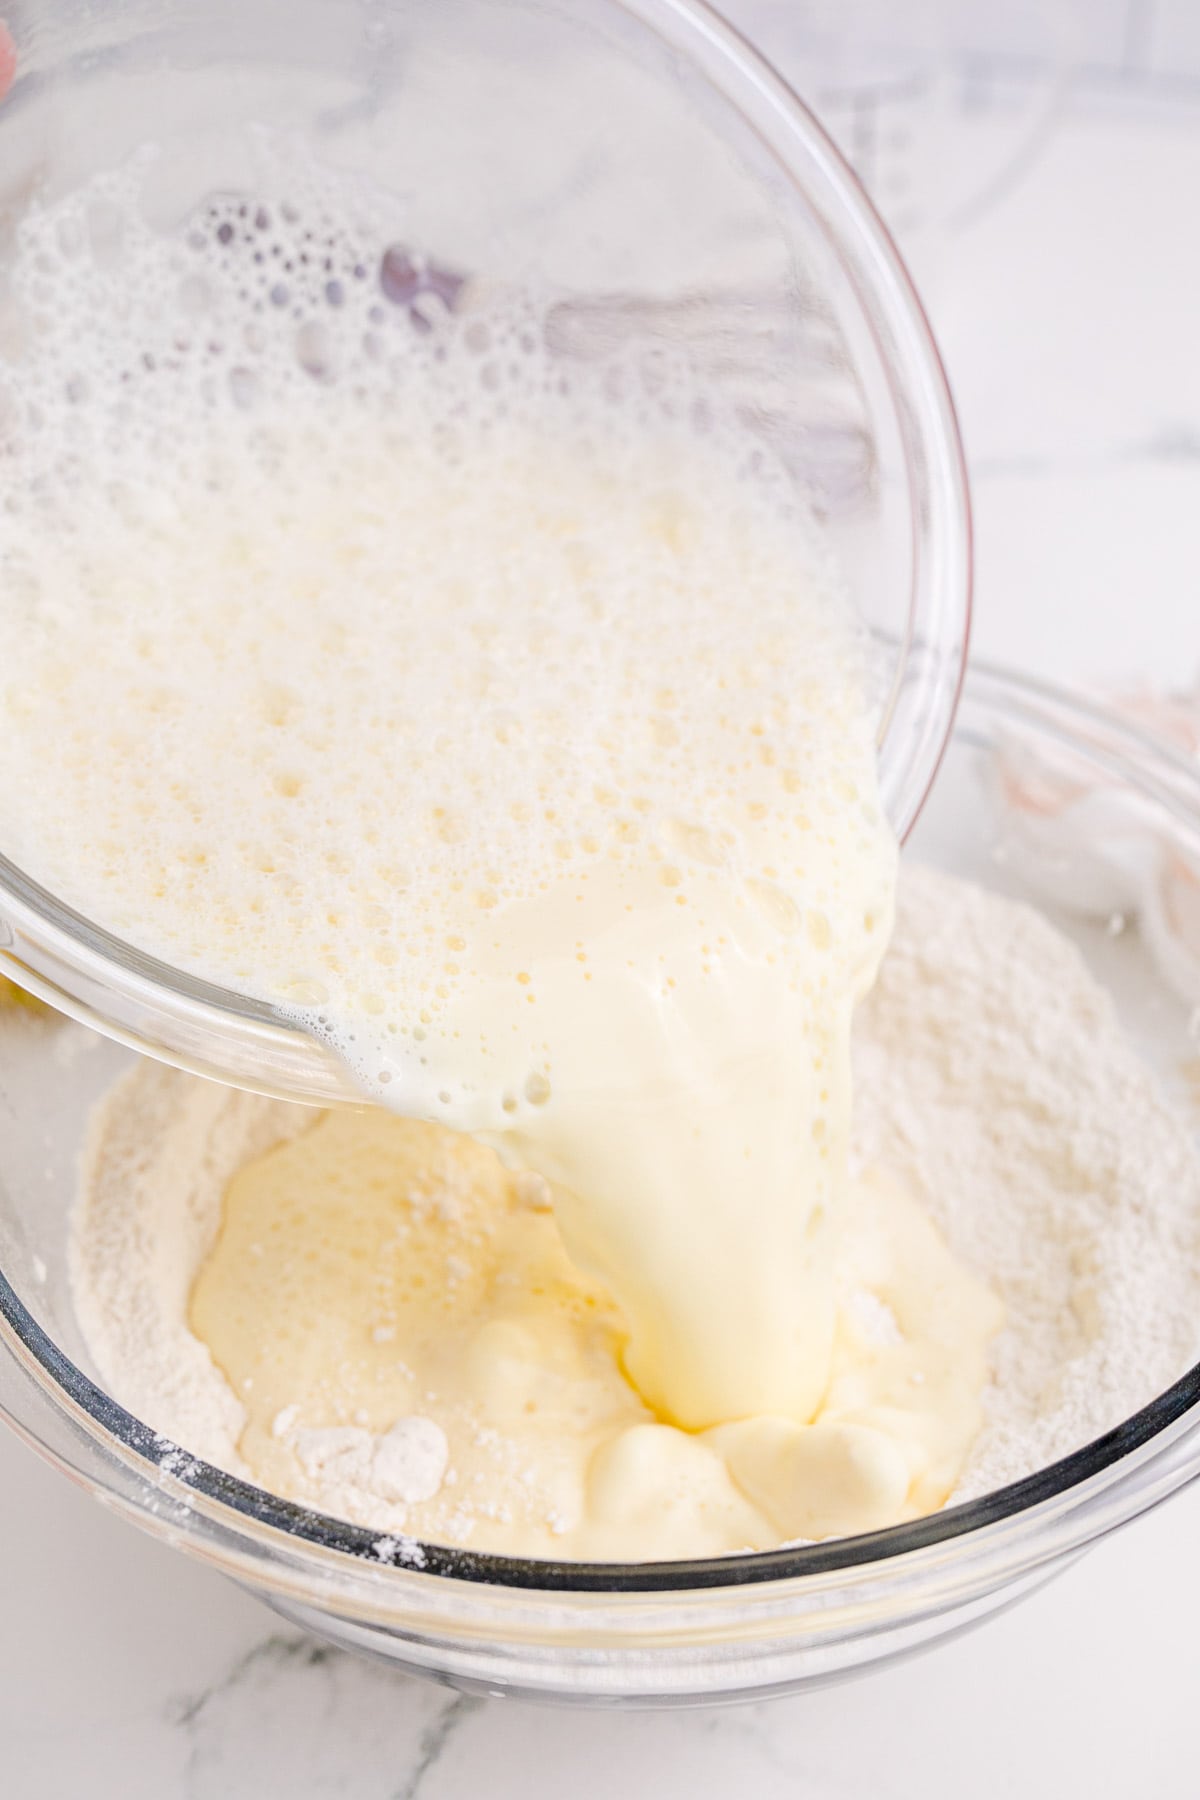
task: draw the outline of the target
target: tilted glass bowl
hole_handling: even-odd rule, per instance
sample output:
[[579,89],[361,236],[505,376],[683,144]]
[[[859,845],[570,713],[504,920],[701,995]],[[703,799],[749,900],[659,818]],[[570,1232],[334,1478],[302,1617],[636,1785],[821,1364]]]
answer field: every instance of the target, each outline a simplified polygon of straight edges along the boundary
[[[560,335],[577,355],[596,356],[612,340],[685,350],[702,379],[772,444],[811,499],[878,650],[882,800],[900,838],[918,814],[951,727],[966,653],[970,606],[970,519],[959,438],[937,351],[899,256],[858,183],[811,115],[743,40],[697,0],[222,0],[119,0],[98,10],[86,0],[11,0],[6,10],[18,46],[17,81],[0,107],[0,373],[20,384],[20,355],[2,331],[5,276],[24,214],[154,141],[153,219],[171,230],[208,194],[242,188],[261,124],[289,133],[324,163],[396,193],[396,230],[439,266],[561,293]],[[192,978],[113,936],[6,858],[0,795],[0,971],[80,1020],[196,1072],[297,1100],[348,1094],[349,1078],[327,1051],[269,1005]]]

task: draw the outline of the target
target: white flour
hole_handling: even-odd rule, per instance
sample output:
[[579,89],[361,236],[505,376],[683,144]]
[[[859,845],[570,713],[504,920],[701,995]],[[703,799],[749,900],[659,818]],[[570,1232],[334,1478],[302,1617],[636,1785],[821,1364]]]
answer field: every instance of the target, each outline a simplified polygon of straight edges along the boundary
[[995,1346],[987,1426],[978,1441],[955,1498],[974,1497],[1045,1466],[1112,1427],[1164,1389],[1200,1355],[1200,1162],[1194,1141],[1121,1031],[1112,1004],[1071,944],[1031,908],[932,872],[908,869],[902,882],[896,937],[858,1024],[855,1135],[860,1156],[883,1161],[925,1201],[960,1257],[989,1280],[1006,1305],[1006,1325]]
[[267,1100],[144,1061],[121,1080],[94,1116],[69,1251],[71,1281],[78,1321],[102,1376],[121,1403],[157,1431],[196,1454],[234,1473],[245,1473],[236,1448],[243,1424],[242,1406],[186,1323],[192,1278],[217,1237],[224,1188],[240,1165],[301,1130],[311,1115],[304,1108]]
[[[992,1283],[1006,1305],[1006,1326],[996,1344],[987,1419],[955,1498],[973,1497],[1044,1466],[1110,1428],[1170,1384],[1200,1352],[1200,1155],[1120,1030],[1113,1009],[1073,946],[1031,909],[940,874],[906,867],[894,942],[856,1028],[856,1149],[860,1160],[881,1160],[921,1197],[959,1255]],[[189,1450],[240,1474],[241,1405],[185,1322],[190,1280],[216,1235],[224,1186],[238,1164],[307,1124],[312,1114],[143,1064],[98,1114],[71,1250],[78,1317],[104,1380],[130,1409]],[[430,1421],[407,1420],[394,1444],[348,1429],[341,1444],[310,1444],[313,1470],[335,1449],[318,1500],[323,1509],[393,1533],[404,1529],[404,1499],[444,1467]],[[463,1522],[487,1500],[462,1496]]]

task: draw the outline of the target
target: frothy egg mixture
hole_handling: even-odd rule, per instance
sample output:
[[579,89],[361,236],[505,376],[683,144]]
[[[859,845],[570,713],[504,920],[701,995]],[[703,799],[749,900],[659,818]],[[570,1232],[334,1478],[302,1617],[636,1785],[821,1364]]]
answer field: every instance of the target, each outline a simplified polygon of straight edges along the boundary
[[[556,350],[555,305],[439,274],[389,240],[386,211],[315,180],[259,200],[218,199],[166,236],[143,221],[134,170],[27,220],[15,272],[21,379],[0,367],[0,438],[8,509],[0,555],[7,646],[0,698],[0,830],[6,852],[45,886],[143,951],[285,1010],[342,1056],[381,1111],[326,1117],[230,1168],[223,1223],[191,1293],[191,1324],[244,1410],[236,1455],[264,1485],[354,1513],[365,1491],[453,1539],[452,1479],[466,1480],[470,1435],[502,1429],[537,1504],[504,1494],[478,1543],[579,1556],[682,1555],[885,1524],[942,1503],[975,1435],[995,1303],[943,1247],[917,1206],[881,1174],[849,1188],[849,1024],[889,938],[896,853],[878,798],[863,648],[811,519],[758,437],[720,412],[683,361],[657,348],[582,366]],[[890,1323],[873,1337],[839,1305],[853,1263]]]

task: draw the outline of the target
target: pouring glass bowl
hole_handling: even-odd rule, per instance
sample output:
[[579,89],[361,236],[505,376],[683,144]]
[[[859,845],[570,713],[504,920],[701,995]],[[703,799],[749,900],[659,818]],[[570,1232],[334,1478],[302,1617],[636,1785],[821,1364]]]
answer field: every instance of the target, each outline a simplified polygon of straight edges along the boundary
[[[270,0],[187,0],[165,12],[150,0],[123,0],[99,13],[83,0],[8,7],[18,53],[16,81],[0,108],[0,284],[22,214],[154,141],[152,216],[170,230],[209,194],[242,186],[256,127],[288,131],[323,162],[394,189],[398,224],[421,266],[552,288],[562,354],[595,358],[613,343],[685,351],[699,373],[785,459],[822,522],[877,651],[881,797],[901,840],[916,820],[951,729],[966,656],[970,608],[970,520],[960,441],[938,354],[900,258],[857,181],[807,110],[740,37],[697,0]],[[191,977],[107,933],[0,854],[0,971],[79,1020],[186,1069],[281,1097],[321,1101],[353,1097],[348,1077],[330,1053],[271,1006]],[[376,276],[384,303],[411,303],[407,290],[384,243]]]
[[[0,1409],[31,1444],[132,1522],[233,1576],[286,1616],[330,1640],[474,1691],[603,1704],[700,1703],[787,1691],[871,1667],[962,1630],[1037,1587],[1094,1541],[1200,1475],[1200,1364],[1116,1429],[1031,1478],[911,1524],[864,1536],[700,1562],[595,1565],[526,1561],[387,1538],[285,1502],[190,1456],[134,1418],[95,1380],[73,1313],[65,1252],[77,1157],[90,1106],[130,1060],[131,1052],[97,1037],[86,1054],[64,1055],[73,1026],[11,1010],[0,1031],[0,1095],[9,1121],[0,1148]],[[917,856],[997,890],[1022,894],[1022,847],[996,803],[995,758],[1017,743],[1024,768],[1054,768],[1118,794],[1168,864],[1200,869],[1200,776],[1192,763],[1076,700],[1022,680],[973,671],[945,768],[913,838]],[[1110,932],[1106,905],[1098,894],[1097,917],[1057,916],[1111,995],[1127,1030],[1170,1087],[1196,1053],[1188,1006],[1170,987],[1136,931]],[[1058,885],[1086,901],[1087,864],[1066,849],[1055,857]]]

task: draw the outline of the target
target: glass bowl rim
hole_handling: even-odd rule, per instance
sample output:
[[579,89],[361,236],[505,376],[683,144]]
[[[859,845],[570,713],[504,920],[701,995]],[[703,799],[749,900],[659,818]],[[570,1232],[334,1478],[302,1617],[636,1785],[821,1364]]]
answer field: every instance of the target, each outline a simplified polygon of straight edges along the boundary
[[[293,1551],[335,1552],[380,1578],[416,1574],[533,1594],[663,1595],[756,1588],[799,1578],[886,1572],[908,1554],[947,1544],[977,1541],[988,1527],[1013,1523],[1102,1475],[1116,1476],[1117,1466],[1191,1414],[1200,1420],[1200,1361],[1167,1388],[1103,1434],[1027,1477],[912,1522],[864,1534],[729,1556],[639,1563],[555,1562],[411,1540],[323,1515],[277,1496],[198,1458],[137,1419],[87,1376],[39,1325],[0,1270],[0,1324],[52,1403],[64,1397],[86,1416],[88,1434],[173,1477],[192,1493],[284,1538]],[[1200,843],[1200,766],[1138,727],[1121,721],[1098,705],[1053,684],[983,665],[971,669],[965,692],[1018,719],[1031,713],[1077,755],[1089,732],[1102,738],[1109,764],[1191,821]],[[392,1542],[399,1556],[381,1557],[380,1544]]]
[[[1200,1406],[1200,1361],[1144,1406],[1099,1437],[1035,1473],[976,1498],[899,1526],[816,1542],[723,1556],[633,1563],[570,1561],[518,1557],[419,1540],[354,1524],[286,1500],[197,1457],[137,1419],[80,1370],[39,1325],[0,1272],[0,1319],[32,1356],[41,1376],[85,1413],[91,1426],[160,1473],[168,1473],[189,1491],[285,1538],[289,1550],[333,1552],[380,1576],[419,1574],[504,1591],[523,1591],[541,1595],[669,1595],[753,1587],[839,1573],[881,1572],[910,1554],[940,1545],[974,1541],[987,1527],[1011,1523],[1107,1472]],[[381,1556],[381,1546],[397,1552]]]

